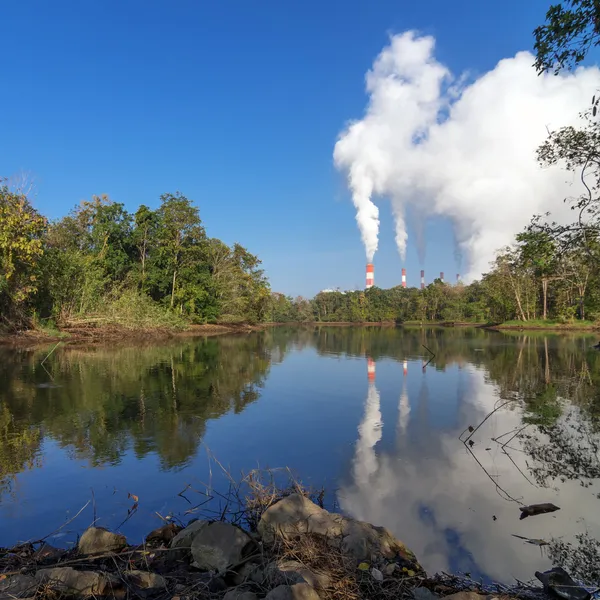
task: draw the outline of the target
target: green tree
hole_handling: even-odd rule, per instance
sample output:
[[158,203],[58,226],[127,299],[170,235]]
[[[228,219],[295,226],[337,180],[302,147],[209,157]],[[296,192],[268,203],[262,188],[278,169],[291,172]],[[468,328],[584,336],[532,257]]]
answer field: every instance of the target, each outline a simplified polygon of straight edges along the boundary
[[565,2],[551,5],[546,14],[546,22],[534,30],[535,41],[534,46],[536,54],[535,67],[539,73],[553,69],[557,73],[563,68],[571,69],[582,62],[590,50],[600,44],[600,4],[595,0],[565,0]]
[[46,227],[46,220],[32,206],[28,199],[22,194],[12,192],[4,184],[0,188],[0,318],[7,323],[12,323],[15,319],[20,322],[27,322],[26,303],[38,291],[39,260],[43,253],[43,238]]

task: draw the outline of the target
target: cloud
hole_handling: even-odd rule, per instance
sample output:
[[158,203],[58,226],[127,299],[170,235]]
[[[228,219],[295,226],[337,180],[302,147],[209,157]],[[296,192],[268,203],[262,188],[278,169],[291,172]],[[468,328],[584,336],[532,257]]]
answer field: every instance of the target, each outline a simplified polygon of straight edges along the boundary
[[405,258],[407,239],[405,220],[406,209],[410,205],[425,217],[444,216],[452,220],[460,254],[464,256],[470,267],[466,279],[476,277],[487,270],[496,250],[509,243],[534,215],[548,211],[559,221],[571,220],[573,214],[563,200],[579,193],[578,182],[560,166],[544,169],[537,164],[535,153],[550,129],[577,123],[579,113],[587,107],[600,82],[600,71],[596,68],[581,68],[572,74],[538,76],[532,66],[534,58],[528,51],[500,61],[493,70],[470,82],[465,75],[458,79],[434,57],[435,39],[410,31],[392,37],[365,77],[369,100],[364,117],[347,125],[334,148],[334,164],[347,175],[368,260],[372,260],[378,246],[379,212],[372,199],[379,197],[388,198],[392,206],[398,251]]

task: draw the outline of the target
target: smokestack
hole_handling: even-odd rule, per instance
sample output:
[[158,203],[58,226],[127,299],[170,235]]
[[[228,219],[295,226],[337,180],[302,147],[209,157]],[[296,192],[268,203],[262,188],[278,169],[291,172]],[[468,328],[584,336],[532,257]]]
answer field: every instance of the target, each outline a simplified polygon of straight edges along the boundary
[[402,287],[405,288],[406,288],[406,269],[404,268],[402,268]]
[[444,281],[444,272],[440,272],[440,277],[442,284]]
[[372,263],[368,263],[366,267],[366,289],[370,289],[374,284],[374,267]]
[[403,375],[406,376],[408,371],[408,364],[407,360],[404,360],[403,363]]
[[424,289],[425,287],[425,281],[424,270],[421,270],[421,289]]
[[375,361],[373,361],[370,357],[367,359],[367,363],[368,379],[369,383],[374,383],[375,381]]
[[460,281],[460,274],[456,274],[456,279],[457,285]]

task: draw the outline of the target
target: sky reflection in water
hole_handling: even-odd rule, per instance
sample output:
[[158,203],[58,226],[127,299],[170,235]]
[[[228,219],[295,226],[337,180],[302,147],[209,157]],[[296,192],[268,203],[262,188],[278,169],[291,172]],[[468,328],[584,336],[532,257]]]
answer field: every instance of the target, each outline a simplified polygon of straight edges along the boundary
[[[187,341],[158,347],[58,351],[47,361],[48,375],[39,369],[40,356],[30,352],[0,354],[2,381],[0,392],[0,483],[0,545],[48,534],[94,496],[99,523],[110,528],[121,524],[131,504],[128,491],[140,497],[139,511],[120,528],[134,542],[159,523],[155,512],[181,514],[191,506],[176,494],[189,484],[200,490],[207,482],[218,488],[224,483],[213,463],[211,476],[206,447],[234,474],[254,468],[290,466],[306,484],[325,485],[344,513],[388,527],[414,551],[428,571],[468,571],[475,577],[528,580],[551,564],[544,552],[510,534],[547,539],[587,531],[600,539],[598,486],[582,487],[580,478],[565,481],[546,479],[542,488],[529,467],[540,465],[523,446],[528,440],[512,439],[507,455],[494,439],[523,425],[523,403],[515,403],[496,412],[474,435],[473,456],[458,438],[467,425],[478,425],[490,411],[522,390],[545,420],[569,385],[572,370],[588,369],[587,397],[577,388],[562,414],[575,411],[574,422],[582,421],[595,410],[597,357],[588,350],[594,338],[578,337],[509,336],[481,331],[417,331],[348,329],[296,330],[284,328],[245,337]],[[561,511],[520,521],[518,504],[505,496],[527,503],[554,502]],[[91,504],[64,534],[53,542],[58,545],[72,541],[93,519]],[[539,446],[545,439],[532,424],[523,433],[538,436],[527,443]],[[423,362],[429,358],[421,343],[435,350],[437,358],[423,371]],[[367,376],[367,356],[374,358],[375,376],[370,382]],[[50,379],[60,387],[39,386]]]

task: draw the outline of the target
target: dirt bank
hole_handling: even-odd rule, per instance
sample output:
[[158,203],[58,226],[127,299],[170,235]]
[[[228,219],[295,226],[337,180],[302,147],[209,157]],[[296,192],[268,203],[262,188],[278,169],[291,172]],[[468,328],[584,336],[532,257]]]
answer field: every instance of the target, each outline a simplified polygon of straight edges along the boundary
[[96,326],[82,326],[64,327],[52,332],[48,332],[37,330],[26,330],[15,332],[0,333],[0,345],[15,346],[30,346],[51,344],[59,341],[69,345],[94,344],[121,342],[133,342],[156,341],[178,338],[191,337],[203,337],[227,334],[234,334],[247,333],[263,329],[264,325],[230,324],[206,324],[202,325],[192,325],[184,330],[178,330],[167,328],[140,329],[120,327],[112,325]]

